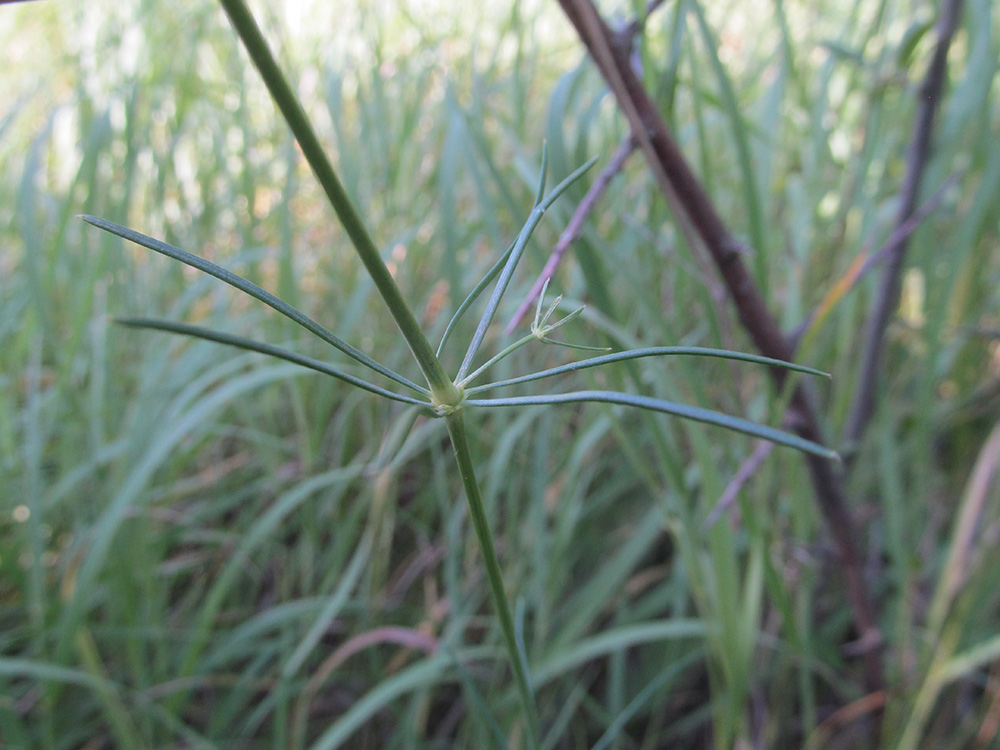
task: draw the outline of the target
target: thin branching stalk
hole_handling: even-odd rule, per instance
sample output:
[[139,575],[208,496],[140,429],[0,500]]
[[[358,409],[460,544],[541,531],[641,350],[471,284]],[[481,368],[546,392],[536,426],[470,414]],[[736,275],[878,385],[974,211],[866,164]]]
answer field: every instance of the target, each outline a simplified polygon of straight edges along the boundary
[[545,212],[560,196],[596,162],[596,157],[592,158],[561,181],[548,197],[543,197],[546,156],[543,150],[542,175],[534,207],[518,237],[513,250],[502,271],[471,341],[455,380],[461,380],[467,375],[497,309],[530,238]]
[[626,161],[636,147],[635,139],[629,136],[622,144],[588,190],[554,247],[543,269],[506,327],[505,334],[510,335],[524,316],[528,313],[532,304],[542,293],[543,288],[555,273],[565,253],[581,233],[586,221],[615,176],[620,172]]
[[458,308],[450,320],[443,334],[436,352],[439,358],[456,325],[465,313],[502,270],[516,245],[516,241],[511,245],[467,296]]

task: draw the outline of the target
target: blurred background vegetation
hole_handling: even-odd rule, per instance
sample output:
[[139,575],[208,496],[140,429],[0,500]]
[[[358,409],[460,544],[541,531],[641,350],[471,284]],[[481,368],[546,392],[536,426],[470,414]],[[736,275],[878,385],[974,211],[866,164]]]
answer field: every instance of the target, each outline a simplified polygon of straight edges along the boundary
[[[326,357],[309,337],[224,285],[84,225],[75,214],[97,214],[198,253],[259,283],[389,366],[416,377],[415,367],[222,12],[214,3],[38,2],[0,6],[0,745],[13,748],[210,747],[521,747],[525,736],[443,424],[408,420],[402,409],[314,374],[223,347],[113,326],[113,314],[194,321]],[[886,644],[887,695],[865,698],[846,599],[800,455],[778,448],[763,462],[716,524],[705,523],[755,443],[719,430],[605,406],[537,408],[475,416],[476,456],[509,590],[520,608],[547,748],[995,746],[1000,717],[999,587],[1000,494],[994,474],[1000,441],[986,439],[1000,417],[1000,83],[1000,26],[991,0],[968,0],[951,56],[923,197],[957,177],[912,240],[900,307],[887,339],[879,409],[848,479]],[[781,322],[792,330],[825,298],[834,304],[805,337],[799,358],[835,376],[816,388],[833,446],[854,393],[862,324],[877,287],[877,273],[846,294],[828,296],[862,253],[876,251],[891,230],[921,78],[933,47],[936,6],[923,0],[798,3],[672,0],[650,17],[635,53],[647,85],[726,219],[757,251],[749,261]],[[301,2],[254,7],[405,295],[436,337],[461,299],[510,242],[530,208],[544,139],[556,180],[595,154],[606,164],[628,131],[555,3]],[[704,345],[751,351],[708,266],[686,243],[638,156],[611,185],[551,287],[589,307],[563,338],[596,345]],[[677,359],[574,374],[562,384],[642,392],[779,424],[784,403],[759,368]],[[507,322],[587,187],[577,184],[541,225],[501,314]],[[527,347],[498,366],[501,377],[567,361],[567,351]],[[635,14],[625,4],[602,9],[620,24]],[[970,533],[954,533],[963,512]]]

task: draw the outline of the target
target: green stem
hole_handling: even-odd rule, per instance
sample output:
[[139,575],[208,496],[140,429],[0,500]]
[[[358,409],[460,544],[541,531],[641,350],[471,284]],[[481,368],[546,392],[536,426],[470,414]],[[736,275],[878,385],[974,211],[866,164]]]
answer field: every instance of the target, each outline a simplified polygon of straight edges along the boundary
[[528,683],[526,665],[518,648],[514,623],[508,599],[504,587],[500,566],[494,546],[491,532],[477,481],[464,423],[464,416],[461,410],[457,410],[445,417],[465,490],[471,517],[484,560],[491,593],[499,617],[510,662],[514,672],[528,725],[529,747],[538,748],[539,724],[532,691]]
[[364,224],[348,196],[317,137],[300,102],[279,67],[253,16],[243,0],[220,0],[223,6],[273,98],[331,203],[362,261],[389,309],[415,357],[437,401],[446,404],[457,404],[460,400],[460,392],[451,381],[420,328],[380,255]]
[[460,388],[464,388],[490,367],[500,361],[519,348],[536,340],[538,337],[535,333],[531,333],[508,346],[481,366],[476,370],[461,380],[456,383]]

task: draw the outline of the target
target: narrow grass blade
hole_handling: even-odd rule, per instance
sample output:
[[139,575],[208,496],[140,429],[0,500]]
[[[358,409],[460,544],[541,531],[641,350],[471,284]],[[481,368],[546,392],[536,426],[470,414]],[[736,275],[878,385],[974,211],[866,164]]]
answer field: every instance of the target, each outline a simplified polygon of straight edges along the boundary
[[[350,737],[370,718],[398,697],[408,692],[440,683],[450,663],[455,658],[452,654],[439,653],[402,670],[379,684],[356,702],[310,746],[310,750],[332,750],[344,746]],[[494,656],[495,650],[483,647],[460,651],[457,656],[465,661]]]
[[839,455],[834,451],[819,444],[780,430],[751,422],[744,419],[701,408],[648,397],[615,392],[587,390],[560,394],[487,399],[467,399],[465,405],[472,407],[495,407],[590,402],[599,402],[625,405],[669,414],[704,423],[722,427],[832,460],[839,460]]
[[532,682],[530,668],[524,636],[524,624],[526,613],[526,607],[523,599],[519,599],[516,606],[515,615],[515,638],[522,669],[526,676],[529,687]]
[[506,263],[477,328],[455,380],[460,380],[465,377],[492,321],[497,309],[530,238],[545,212],[560,195],[574,182],[593,166],[598,158],[594,157],[572,173],[557,186],[550,195],[535,206],[516,240],[512,251]]
[[213,648],[204,652],[199,658],[198,665],[201,673],[210,673],[240,660],[257,651],[262,637],[285,628],[298,630],[307,619],[315,617],[325,604],[322,596],[295,600],[275,605],[249,618],[227,633],[218,634]]
[[588,633],[598,631],[603,627],[602,619],[608,602],[627,585],[629,578],[654,549],[663,532],[663,510],[655,504],[637,518],[634,528],[625,539],[615,546],[615,555],[588,578],[585,586],[581,586],[566,598],[565,609],[567,614],[561,621],[559,632],[553,634],[549,646],[554,652],[583,637]]
[[22,659],[1,657],[0,662],[0,675],[7,677],[32,680],[43,683],[51,682],[90,688],[99,691],[117,689],[117,684],[112,682],[105,676],[78,669],[70,668],[31,659]]
[[191,325],[162,320],[137,318],[116,318],[115,322],[129,327],[156,330],[202,339],[250,351],[257,352],[293,363],[325,374],[372,393],[392,400],[417,406],[430,407],[431,403],[392,392],[373,384],[367,382],[323,362],[279,347],[238,336]]
[[448,285],[448,295],[453,307],[459,304],[462,282],[462,265],[459,261],[459,249],[465,237],[459,237],[458,196],[463,186],[458,185],[460,176],[465,172],[459,166],[463,142],[467,136],[466,127],[450,84],[445,93],[445,118],[447,123],[444,135],[444,146],[437,165],[437,204],[439,216],[438,230],[441,248],[441,267],[445,272]]
[[742,116],[732,81],[718,54],[720,48],[710,27],[701,3],[693,1],[690,5],[696,16],[707,56],[717,80],[723,107],[731,128],[737,152],[739,166],[743,182],[743,193],[747,204],[748,226],[755,253],[757,283],[762,286],[763,295],[767,299],[766,276],[767,249],[758,187],[750,151],[747,124]]
[[255,522],[243,536],[226,565],[216,576],[204,597],[189,638],[181,655],[176,673],[181,677],[187,677],[195,673],[197,667],[203,664],[204,650],[213,631],[212,624],[246,566],[246,562],[259,547],[278,532],[285,520],[318,492],[327,488],[352,481],[364,471],[364,463],[359,463],[342,467],[308,479],[284,492]]
[[470,673],[454,655],[450,649],[445,649],[446,653],[452,656],[452,667],[460,679],[469,703],[469,713],[477,718],[488,731],[493,747],[497,750],[504,750],[508,747],[505,736],[491,707],[476,685]]
[[255,284],[211,262],[171,245],[110,221],[87,215],[80,215],[81,219],[99,228],[209,274],[264,303],[295,322],[318,337],[367,367],[419,393],[428,394],[428,390],[387,368],[338,337],[320,324]]
[[58,659],[66,659],[81,620],[92,602],[92,595],[99,573],[107,561],[112,542],[131,510],[143,502],[152,476],[172,450],[198,426],[219,409],[236,401],[244,394],[262,386],[299,375],[295,368],[284,365],[274,365],[230,379],[204,396],[162,427],[144,450],[143,455],[129,467],[129,472],[103,510],[101,516],[90,529],[90,542],[85,556],[76,572],[74,586],[62,611],[57,628],[57,639],[52,651]]
[[548,153],[547,144],[543,142],[542,155],[542,160],[539,178],[539,182],[534,203],[535,208],[540,205],[544,197],[544,191],[546,182],[548,166]]
[[592,750],[605,750],[616,740],[627,724],[653,697],[658,692],[677,679],[693,664],[703,658],[704,654],[699,650],[695,650],[663,670],[657,677],[644,687],[614,719],[597,743],[593,746]]
[[470,394],[496,388],[533,381],[565,373],[616,362],[656,356],[682,355],[721,358],[778,367],[818,376],[831,377],[828,373],[809,367],[786,361],[753,354],[713,348],[672,346],[670,347],[651,347],[618,352],[586,359],[527,375],[473,387],[466,390]]
[[535,669],[535,684],[540,687],[559,676],[570,672],[592,660],[621,650],[645,643],[686,638],[704,639],[708,630],[703,620],[690,618],[678,618],[622,626],[579,641],[550,657]]
[[77,634],[76,640],[77,652],[86,670],[99,680],[99,686],[95,690],[95,695],[105,718],[119,747],[141,747],[143,743],[132,716],[119,691],[112,687],[94,639],[88,630],[82,628]]
[[968,676],[971,672],[985,667],[1000,658],[1000,634],[965,651],[958,654],[947,661],[944,665],[940,676],[943,683],[947,683]]
[[330,596],[328,601],[294,651],[282,667],[281,674],[282,681],[292,679],[323,637],[330,629],[334,620],[343,609],[368,561],[372,546],[373,534],[365,533],[358,545],[351,561],[343,573],[336,589]]

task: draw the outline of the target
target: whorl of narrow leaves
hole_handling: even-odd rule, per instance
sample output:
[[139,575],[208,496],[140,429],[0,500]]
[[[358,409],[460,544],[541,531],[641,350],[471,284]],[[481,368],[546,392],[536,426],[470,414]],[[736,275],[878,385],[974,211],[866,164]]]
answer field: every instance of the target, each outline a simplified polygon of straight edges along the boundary
[[[837,459],[837,454],[821,445],[786,432],[713,411],[639,395],[595,390],[501,398],[468,398],[484,391],[530,382],[588,368],[642,358],[680,355],[730,358],[815,375],[822,372],[781,360],[721,350],[690,347],[655,347],[605,354],[519,377],[475,386],[469,384],[516,348],[538,341],[585,349],[599,348],[553,341],[547,334],[577,317],[578,309],[555,323],[548,323],[559,302],[558,298],[542,316],[543,290],[531,334],[513,343],[472,372],[473,363],[532,234],[548,208],[597,161],[595,157],[566,177],[546,196],[547,153],[544,149],[534,207],[514,242],[459,307],[434,351],[384,264],[366,226],[352,204],[292,88],[279,67],[244,0],[220,0],[292,132],[407,343],[428,384],[426,388],[397,373],[336,336],[326,327],[241,276],[195,255],[115,223],[91,216],[80,217],[94,226],[211,275],[262,302],[360,364],[423,397],[417,398],[392,392],[326,362],[240,336],[177,322],[136,318],[119,319],[126,326],[163,331],[205,340],[271,356],[320,372],[373,394],[418,407],[428,417],[445,417],[475,528],[528,728],[529,745],[539,747],[539,725],[526,655],[520,644],[482,500],[465,431],[463,409],[593,402],[628,406],[668,414],[729,429],[828,459]],[[454,379],[448,376],[438,356],[462,317],[495,279],[495,284]]]
[[[836,459],[838,454],[828,448],[786,432],[706,409],[632,394],[593,390],[509,398],[473,399],[468,397],[489,390],[525,383],[602,365],[642,358],[683,355],[730,359],[783,368],[793,371],[822,376],[827,374],[813,368],[757,355],[701,347],[650,347],[602,355],[513,378],[477,386],[463,387],[458,402],[446,406],[396,393],[360,378],[330,364],[278,347],[239,336],[182,323],[140,318],[122,318],[119,322],[130,327],[163,331],[211,341],[279,358],[325,374],[388,399],[422,407],[426,416],[446,416],[459,408],[554,404],[573,402],[599,402],[620,404],[673,415],[729,429],[827,458]],[[266,304],[361,364],[424,396],[431,396],[429,391],[383,365],[341,339],[322,325],[241,276],[186,251],[109,221],[89,216],[81,216],[85,221],[116,235],[208,273]],[[526,242],[538,220],[529,219],[517,242],[505,255],[508,268]],[[499,302],[498,297],[479,321],[482,328],[486,316],[492,317]],[[501,354],[540,337],[532,334],[517,342]],[[464,384],[499,359],[499,355],[460,383]],[[551,196],[538,204],[544,208],[552,204]],[[565,181],[556,190],[561,192],[568,185]],[[496,275],[498,263],[487,276]],[[476,286],[480,293],[489,283]],[[508,284],[513,269],[505,275]]]

